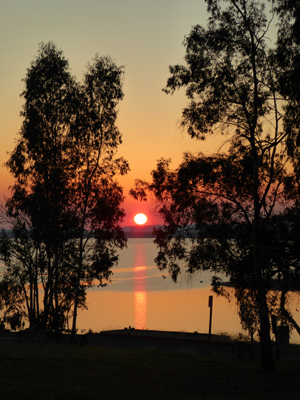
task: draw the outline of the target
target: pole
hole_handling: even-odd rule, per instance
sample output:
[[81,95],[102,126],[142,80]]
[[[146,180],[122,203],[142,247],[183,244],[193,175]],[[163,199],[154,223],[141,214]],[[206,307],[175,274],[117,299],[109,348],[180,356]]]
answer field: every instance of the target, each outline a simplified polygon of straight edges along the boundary
[[213,295],[209,296],[209,300],[208,305],[210,309],[209,326],[209,337],[208,339],[210,343],[211,340],[211,335],[212,319],[212,314],[213,300],[213,296],[211,296]]

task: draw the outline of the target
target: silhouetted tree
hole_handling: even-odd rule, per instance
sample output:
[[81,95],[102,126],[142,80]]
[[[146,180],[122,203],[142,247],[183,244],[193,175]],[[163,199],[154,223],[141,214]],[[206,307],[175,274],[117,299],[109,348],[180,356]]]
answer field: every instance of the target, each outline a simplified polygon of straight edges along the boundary
[[19,234],[14,243],[14,250],[12,251],[11,240],[3,229],[1,233],[0,247],[1,259],[5,264],[6,268],[0,282],[0,309],[3,313],[2,322],[10,325],[12,329],[20,328],[26,319],[28,319],[32,327],[35,322],[35,294],[36,296],[35,286],[34,265],[32,257],[32,244],[26,233],[21,234],[21,226],[19,230]]
[[290,199],[296,200],[294,206],[286,211],[284,216],[285,220],[289,222],[289,231],[286,237],[288,244],[288,256],[281,259],[282,271],[278,276],[282,290],[281,293],[280,305],[282,314],[286,319],[297,331],[300,335],[300,328],[290,313],[285,307],[286,299],[289,295],[289,290],[299,290],[299,279],[300,269],[297,263],[297,259],[299,259],[299,200],[300,188],[299,184],[300,172],[299,164],[300,156],[299,148],[300,130],[300,20],[300,3],[296,0],[276,0],[276,9],[279,19],[279,26],[277,38],[276,57],[279,87],[280,94],[285,98],[283,119],[284,129],[288,136],[287,145],[287,149],[295,173],[293,179],[289,182],[288,189],[288,195]]
[[[68,319],[74,299],[74,292],[72,283],[73,269],[74,247],[71,241],[65,241],[63,246],[61,246],[59,256],[59,269],[57,287],[57,294],[58,308],[55,307],[54,298],[46,294],[51,292],[48,273],[49,265],[47,243],[37,239],[28,216],[19,212],[17,217],[9,216],[5,207],[2,211],[6,224],[12,228],[8,236],[4,230],[0,238],[0,255],[5,267],[2,279],[0,283],[0,305],[4,313],[3,322],[7,323],[14,329],[23,325],[28,321],[30,326],[60,332],[67,327]],[[81,306],[84,306],[84,292],[79,294]]]
[[[225,1],[207,0],[209,18],[207,28],[197,25],[184,40],[186,65],[170,66],[171,77],[167,81],[166,93],[173,93],[184,86],[189,103],[182,113],[182,126],[192,138],[203,140],[209,135],[224,134],[228,152],[210,156],[185,154],[182,164],[175,170],[170,170],[168,160],[159,160],[156,170],[152,171],[152,183],[137,181],[135,189],[131,192],[136,198],[145,199],[147,191],[153,193],[158,203],[158,209],[166,224],[165,228],[156,232],[156,242],[160,249],[156,262],[161,269],[167,268],[175,281],[183,266],[191,273],[203,268],[224,273],[239,283],[240,287],[252,288],[251,302],[254,298],[258,316],[263,369],[274,370],[271,347],[269,313],[267,298],[270,280],[273,275],[269,250],[277,244],[272,241],[265,247],[270,218],[285,208],[287,196],[286,189],[288,183],[293,186],[293,177],[287,173],[288,156],[286,149],[289,133],[280,123],[286,113],[283,107],[285,99],[280,89],[277,54],[266,46],[266,36],[275,11],[268,20],[264,12],[265,4],[249,0],[229,0],[227,8],[223,8]],[[187,230],[194,226],[191,242],[185,243]]]
[[[98,279],[101,285],[106,283],[111,273],[111,268],[117,261],[116,248],[123,248],[127,242],[119,224],[125,215],[120,206],[124,199],[122,189],[114,180],[115,174],[125,174],[128,170],[128,163],[121,158],[115,160],[114,156],[121,141],[121,134],[116,126],[117,110],[118,103],[123,97],[122,84],[123,70],[115,65],[110,58],[96,56],[93,63],[89,65],[84,78],[84,83],[81,89],[83,106],[87,113],[78,116],[78,125],[76,129],[76,148],[73,154],[77,159],[78,167],[71,186],[73,195],[73,207],[79,222],[79,229],[76,289],[76,294],[85,278],[92,284],[93,279]],[[77,296],[75,296],[72,333],[76,333],[77,303]],[[93,238],[92,245],[88,244],[91,238]],[[86,259],[84,254],[91,254]]]
[[279,21],[278,38],[276,50],[276,61],[278,64],[278,80],[280,93],[285,98],[285,113],[283,119],[285,130],[289,135],[288,149],[294,163],[295,172],[299,175],[299,148],[300,106],[300,78],[299,74],[300,66],[300,3],[296,0],[277,0],[277,6],[276,10],[279,17]]
[[[72,217],[68,209],[68,192],[67,188],[70,175],[69,161],[65,154],[68,147],[68,136],[70,136],[70,125],[75,109],[71,107],[74,103],[76,84],[69,71],[68,63],[61,52],[51,43],[40,46],[38,57],[33,61],[24,79],[25,89],[22,95],[25,101],[21,115],[24,119],[17,144],[7,163],[8,167],[15,178],[15,183],[12,189],[12,197],[8,200],[6,205],[7,215],[14,229],[22,225],[22,230],[31,229],[30,235],[36,244],[38,249],[45,254],[45,264],[43,264],[41,273],[47,275],[44,285],[43,312],[38,316],[42,319],[39,323],[42,328],[49,328],[50,314],[52,322],[51,328],[58,332],[60,315],[59,292],[60,257],[65,243],[68,238],[68,230]],[[18,228],[14,237],[18,237]],[[43,243],[43,247],[38,246]]]
[[[32,62],[25,79],[23,116],[24,120],[18,142],[7,163],[8,167],[15,178],[15,184],[12,189],[12,196],[7,202],[2,214],[12,228],[15,236],[12,240],[1,239],[2,247],[1,257],[9,268],[5,271],[8,280],[14,267],[24,273],[24,282],[33,299],[29,320],[31,324],[59,332],[66,328],[69,319],[73,314],[73,331],[76,331],[77,307],[84,307],[87,288],[97,283],[103,286],[108,282],[112,267],[118,260],[116,249],[126,246],[126,241],[119,224],[125,213],[120,207],[123,199],[122,189],[115,180],[117,173],[126,174],[129,165],[122,158],[115,160],[115,152],[122,138],[115,124],[118,103],[122,98],[122,68],[117,67],[110,58],[96,56],[93,64],[89,65],[83,84],[78,84],[70,74],[68,62],[52,42],[40,46],[38,57]],[[28,268],[22,255],[23,247],[28,248],[30,271],[24,272]],[[38,288],[42,284],[43,308],[40,307]],[[20,246],[19,238],[25,239]]]

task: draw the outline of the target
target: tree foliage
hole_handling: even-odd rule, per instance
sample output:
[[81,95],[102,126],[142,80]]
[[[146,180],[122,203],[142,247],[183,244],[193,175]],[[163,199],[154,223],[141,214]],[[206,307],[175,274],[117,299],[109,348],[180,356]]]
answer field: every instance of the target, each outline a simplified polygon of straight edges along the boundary
[[[16,180],[11,195],[2,211],[2,218],[12,226],[13,238],[1,237],[1,257],[7,268],[4,275],[1,295],[4,300],[7,291],[14,287],[20,287],[20,301],[24,310],[19,312],[23,319],[29,319],[30,325],[59,332],[68,328],[69,319],[73,317],[72,330],[76,333],[76,320],[78,308],[84,308],[87,288],[96,284],[103,286],[110,282],[111,268],[118,263],[117,249],[126,246],[126,239],[119,224],[125,215],[121,205],[124,199],[122,189],[115,179],[118,174],[126,174],[129,167],[125,160],[114,157],[121,140],[121,134],[116,125],[118,103],[123,97],[123,68],[118,66],[108,57],[96,56],[88,66],[82,83],[77,83],[61,50],[51,43],[40,45],[38,56],[31,64],[24,80],[25,88],[22,95],[25,100],[22,113],[23,123],[16,146],[6,164]],[[15,313],[8,312],[10,300],[5,303],[6,320]]]
[[[283,92],[282,67],[291,67],[279,61],[280,49],[268,47],[268,29],[275,16],[275,8],[267,18],[265,3],[249,0],[232,0],[228,1],[206,0],[210,16],[206,28],[196,25],[184,40],[185,54],[185,65],[170,66],[170,76],[164,91],[172,95],[177,89],[185,88],[188,102],[182,113],[182,126],[192,138],[203,140],[210,135],[222,134],[228,151],[210,155],[185,153],[182,164],[175,170],[170,170],[170,160],[161,159],[152,173],[152,183],[138,181],[131,193],[135,198],[146,199],[148,192],[152,193],[158,202],[158,210],[166,224],[165,228],[156,231],[156,241],[159,251],[156,261],[160,269],[167,269],[175,281],[183,268],[189,273],[205,269],[223,273],[238,285],[237,298],[249,300],[240,302],[241,316],[257,315],[262,353],[262,364],[264,369],[273,370],[271,350],[268,293],[273,279],[284,275],[279,261],[289,253],[286,240],[280,233],[281,228],[289,231],[284,220],[280,223],[273,218],[293,204],[293,195],[296,184],[295,176],[289,168],[290,154],[287,150],[290,142],[296,139],[289,126],[297,127],[289,113],[289,107],[292,103],[292,94],[287,95]],[[277,253],[279,243],[284,255],[277,260],[271,255]],[[242,311],[245,304],[253,304],[252,310]],[[299,259],[295,257],[294,264],[297,272]],[[291,271],[290,264],[286,268]]]

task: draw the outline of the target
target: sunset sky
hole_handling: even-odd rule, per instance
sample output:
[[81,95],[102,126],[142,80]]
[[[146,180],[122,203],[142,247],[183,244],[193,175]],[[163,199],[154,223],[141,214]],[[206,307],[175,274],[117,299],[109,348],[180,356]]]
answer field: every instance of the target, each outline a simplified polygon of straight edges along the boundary
[[205,25],[207,18],[205,0],[27,0],[0,0],[0,28],[1,53],[0,74],[0,189],[1,203],[9,194],[8,186],[14,182],[3,164],[8,158],[7,152],[12,151],[22,121],[19,115],[23,102],[20,94],[24,87],[22,81],[31,62],[37,54],[38,43],[52,41],[63,50],[65,57],[69,60],[72,73],[80,80],[86,65],[96,55],[110,55],[119,66],[123,65],[125,69],[124,98],[119,107],[118,125],[123,135],[123,144],[119,149],[119,154],[129,161],[131,172],[121,180],[126,197],[124,205],[127,215],[123,225],[134,225],[133,218],[136,213],[142,212],[148,215],[147,224],[157,223],[152,203],[140,203],[128,197],[128,192],[137,178],[150,180],[150,172],[156,167],[156,161],[162,157],[172,158],[174,167],[180,163],[184,151],[204,151],[209,152],[218,148],[217,138],[206,143],[193,141],[180,131],[179,126],[181,111],[186,103],[184,91],[169,96],[162,92],[169,75],[168,66],[183,62],[184,50],[181,42],[195,24]]

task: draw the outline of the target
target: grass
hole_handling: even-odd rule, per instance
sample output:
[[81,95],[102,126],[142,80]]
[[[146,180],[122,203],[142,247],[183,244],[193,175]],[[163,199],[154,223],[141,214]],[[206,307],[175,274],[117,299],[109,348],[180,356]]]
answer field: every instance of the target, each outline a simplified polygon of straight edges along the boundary
[[299,377],[300,361],[281,361],[276,364],[276,372],[272,374],[262,373],[258,361],[249,361],[222,359],[207,359],[191,354],[169,353],[152,350],[136,350],[116,349],[86,346],[47,344],[7,342],[0,341],[0,398],[8,400],[61,400],[91,400],[98,399],[105,400],[166,399],[170,400],[209,399],[254,400],[294,399],[299,397],[300,389],[300,381]]

